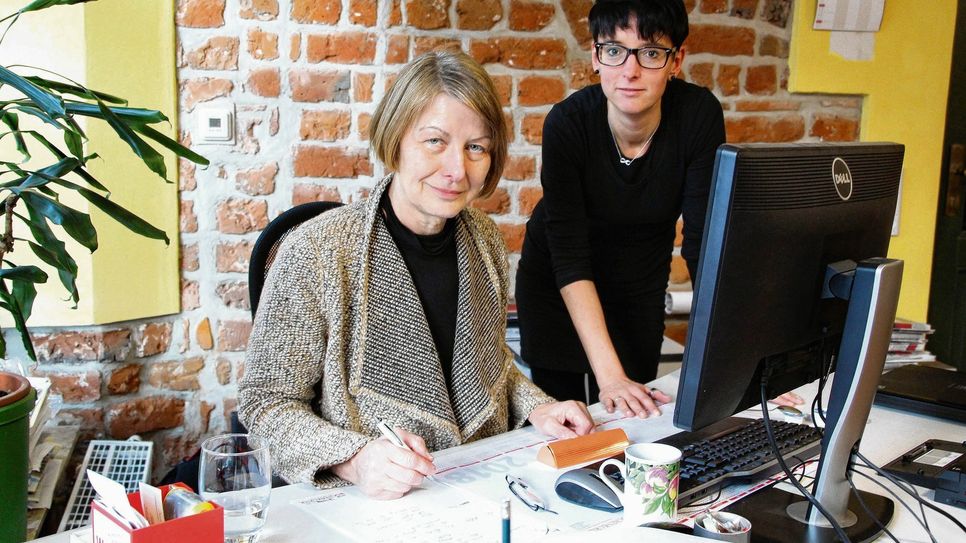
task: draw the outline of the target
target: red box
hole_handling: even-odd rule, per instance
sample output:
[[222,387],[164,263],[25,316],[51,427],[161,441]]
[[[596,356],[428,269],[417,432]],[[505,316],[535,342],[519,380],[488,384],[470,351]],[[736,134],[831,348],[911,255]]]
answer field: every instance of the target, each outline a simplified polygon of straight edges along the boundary
[[[224,538],[224,511],[222,507],[212,502],[215,508],[209,511],[170,520],[141,529],[133,530],[123,524],[97,502],[92,500],[91,520],[93,536],[93,543],[168,543],[176,541],[180,543],[222,543]],[[140,492],[128,493],[128,501],[137,511],[143,514],[140,501]],[[162,499],[173,487],[178,486],[191,490],[188,486],[178,483],[161,487]]]

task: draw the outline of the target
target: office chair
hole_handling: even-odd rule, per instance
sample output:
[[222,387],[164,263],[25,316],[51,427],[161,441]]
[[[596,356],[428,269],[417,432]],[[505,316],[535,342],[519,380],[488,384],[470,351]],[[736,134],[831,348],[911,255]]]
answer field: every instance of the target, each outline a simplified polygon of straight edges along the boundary
[[295,227],[325,211],[341,206],[339,202],[318,201],[301,204],[286,211],[271,221],[262,232],[257,239],[251,254],[248,274],[249,280],[249,293],[252,319],[254,319],[265,278],[276,257],[278,249],[286,237]]

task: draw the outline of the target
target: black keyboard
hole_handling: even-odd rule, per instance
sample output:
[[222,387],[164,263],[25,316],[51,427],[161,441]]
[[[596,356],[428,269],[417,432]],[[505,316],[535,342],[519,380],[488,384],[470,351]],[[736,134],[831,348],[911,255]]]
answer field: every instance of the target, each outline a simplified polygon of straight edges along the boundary
[[[781,471],[781,467],[772,452],[763,421],[759,420],[731,417],[694,432],[682,432],[657,441],[682,449],[681,476],[679,487],[679,505],[687,505],[718,492],[721,488],[734,484],[740,484],[761,480]],[[820,452],[822,432],[808,425],[771,420],[772,428],[783,458],[790,468]]]

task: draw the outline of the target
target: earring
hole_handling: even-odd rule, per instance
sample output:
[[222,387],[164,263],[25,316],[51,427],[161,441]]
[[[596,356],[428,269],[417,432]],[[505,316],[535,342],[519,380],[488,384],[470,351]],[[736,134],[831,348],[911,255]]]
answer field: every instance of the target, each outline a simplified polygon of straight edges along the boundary
[[596,70],[593,70],[594,75],[595,74],[599,74],[599,70],[598,69],[594,69]]

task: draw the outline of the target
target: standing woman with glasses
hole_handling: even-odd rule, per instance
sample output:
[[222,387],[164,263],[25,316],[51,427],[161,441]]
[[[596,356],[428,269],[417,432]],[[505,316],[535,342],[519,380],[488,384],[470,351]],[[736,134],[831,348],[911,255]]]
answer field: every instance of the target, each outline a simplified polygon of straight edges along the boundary
[[574,93],[551,110],[544,123],[541,181],[545,193],[529,221],[515,284],[522,339],[522,356],[532,368],[534,382],[557,399],[600,400],[606,408],[644,417],[657,411],[656,403],[671,401],[664,393],[640,384],[655,378],[664,331],[664,297],[668,280],[677,220],[684,213],[683,252],[691,277],[695,277],[716,148],[726,140],[721,105],[709,90],[677,79],[685,57],[684,42],[689,32],[687,12],[682,0],[598,0],[589,13],[589,26],[594,39],[592,62],[601,82]]

